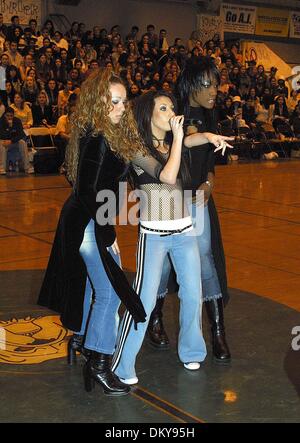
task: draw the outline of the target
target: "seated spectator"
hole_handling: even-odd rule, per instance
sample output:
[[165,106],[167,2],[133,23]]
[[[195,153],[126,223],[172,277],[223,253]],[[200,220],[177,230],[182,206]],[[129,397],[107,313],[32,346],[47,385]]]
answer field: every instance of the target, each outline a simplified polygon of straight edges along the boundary
[[274,105],[275,103],[274,110],[274,119],[279,118],[284,119],[288,119],[289,115],[287,107],[286,102],[284,95],[280,95],[276,97],[275,98]]
[[222,93],[224,99],[229,95],[230,95],[230,84],[228,79],[226,75],[225,74],[221,74],[220,77],[220,83],[218,87],[218,91],[220,94]]
[[253,101],[253,105],[255,106],[258,102],[259,104],[259,99],[257,95],[256,89],[255,87],[251,87],[249,91],[249,93],[247,97],[247,101],[248,99]]
[[61,88],[66,84],[68,75],[66,67],[62,65],[62,61],[60,57],[59,57],[55,59],[54,65],[51,72],[51,78],[52,78],[57,82],[59,87]]
[[13,105],[15,92],[13,85],[10,81],[6,81],[5,85],[6,86],[6,90],[5,93],[2,93],[3,101],[4,104],[7,108],[7,106],[11,106],[12,103]]
[[166,91],[170,93],[174,92],[173,91],[172,88],[173,84],[172,86],[169,82],[165,81],[162,84],[162,90]]
[[260,64],[259,66],[258,64],[257,71],[257,77],[262,77],[264,80],[265,85],[267,81],[267,76],[265,72],[264,66]]
[[22,82],[24,82],[28,76],[28,72],[33,66],[33,57],[29,54],[28,54],[24,56],[24,62],[20,67],[19,69],[20,75]]
[[132,100],[140,95],[141,95],[141,91],[139,87],[135,84],[133,82],[130,87],[128,96],[129,100]]
[[43,53],[39,55],[39,58],[36,64],[36,80],[40,88],[40,89],[44,89],[47,82],[50,79],[51,75],[51,66],[47,63],[47,59],[45,54]]
[[75,109],[75,103],[68,105],[67,114],[59,117],[56,127],[55,132],[55,143],[59,151],[60,163],[62,165],[65,159],[65,150],[68,142],[70,138],[71,127],[71,123],[70,118]]
[[42,27],[41,33],[38,37],[36,41],[36,45],[39,51],[43,46],[44,46],[48,44],[45,40],[47,41],[48,40],[50,45],[50,40],[51,40],[48,29],[44,27],[43,29]]
[[274,109],[273,98],[270,92],[269,88],[265,88],[265,89],[261,98],[259,102],[255,104],[256,118],[256,122],[261,126],[265,125],[266,124],[271,124],[273,116]]
[[138,38],[137,33],[138,35],[139,30],[138,26],[135,26],[135,25],[131,27],[131,31],[129,33],[126,37],[125,39],[126,43],[131,42],[129,41],[137,42]]
[[63,90],[59,91],[58,96],[58,115],[62,115],[65,113],[68,102],[68,100],[73,91],[73,82],[70,80],[68,80]]
[[276,132],[279,132],[279,127],[287,122],[289,117],[289,113],[287,108],[286,101],[284,95],[280,95],[280,96],[275,97],[274,105],[273,122],[273,126]]
[[6,75],[7,80],[11,82],[13,86],[15,91],[19,93],[21,92],[22,81],[21,78],[20,73],[17,67],[13,65],[11,65],[7,68]]
[[256,110],[255,105],[256,107],[256,102],[254,101],[253,100],[251,96],[250,95],[243,106],[242,111],[242,117],[245,121],[248,126],[253,128],[254,127],[256,126]]
[[284,76],[280,76],[277,81],[278,85],[275,92],[277,96],[278,95],[282,95],[286,98],[288,98],[288,88],[285,83],[285,78]]
[[66,36],[70,44],[71,45],[76,44],[74,43],[78,40],[79,34],[79,23],[76,21],[74,21],[71,25],[71,27],[69,31],[67,31]]
[[[76,69],[79,73],[79,84],[83,81],[84,75],[84,73],[88,70],[83,67],[83,63],[82,60],[78,59],[76,59],[73,61],[74,65],[74,69]],[[75,81],[77,81],[76,77],[74,80]],[[88,68],[88,66],[85,67]]]
[[54,34],[54,25],[52,21],[53,20],[47,19],[44,24],[43,27],[44,28],[48,30],[50,38],[53,38]]
[[85,61],[88,66],[92,60],[96,60],[97,58],[97,52],[93,47],[93,41],[88,40],[85,45]]
[[271,93],[273,97],[274,100],[276,98],[274,97],[278,95],[276,91],[277,91],[278,87],[277,81],[275,77],[270,77],[267,84],[270,89]]
[[238,115],[242,116],[242,101],[240,96],[234,96],[232,100],[234,115],[235,118]]
[[82,76],[80,72],[77,68],[72,68],[68,74],[68,79],[72,81],[74,87],[80,87],[82,80]]
[[233,84],[236,91],[237,93],[240,83],[240,70],[239,66],[235,65],[229,75],[229,79],[231,83],[232,84]]
[[52,108],[53,122],[57,123],[56,122],[58,118],[58,97],[59,91],[57,83],[54,79],[50,79],[47,84],[45,90],[47,94],[47,101],[49,105]]
[[17,67],[18,69],[23,63],[23,59],[22,55],[18,52],[17,44],[18,43],[14,41],[10,41],[9,46],[9,50],[5,51],[4,54],[7,54],[9,58],[9,61],[10,65],[13,65]]
[[167,39],[167,33],[166,29],[161,29],[159,32],[159,44],[158,49],[167,50],[168,50],[169,46]]
[[8,107],[3,115],[0,119],[0,174],[5,176],[6,172],[7,154],[10,149],[17,147],[21,155],[25,173],[33,173],[34,169],[29,165],[28,152],[27,145],[25,141],[26,136],[23,130],[22,122],[14,116],[14,110],[10,107]]
[[39,32],[37,28],[37,20],[35,19],[30,19],[29,22],[29,27],[31,31],[32,36],[37,37],[38,37],[40,33]]
[[88,70],[85,72],[83,81],[88,78],[89,75],[95,70],[99,68],[99,62],[96,60],[91,60],[90,64],[89,65]]
[[234,113],[232,98],[229,96],[227,96],[224,101],[224,103],[219,109],[219,119],[222,124],[226,124],[231,127],[231,123],[233,119]]
[[27,77],[23,85],[21,94],[24,101],[31,105],[35,103],[36,102],[39,90],[34,78],[29,76],[30,77]]
[[53,38],[58,48],[63,48],[67,50],[68,52],[69,44],[67,40],[63,38],[63,34],[60,32],[55,30]]
[[19,119],[21,120],[23,127],[24,130],[28,129],[32,126],[33,122],[33,119],[31,109],[24,101],[22,97],[19,93],[15,93],[14,97],[14,101],[11,107],[14,111],[14,116]]
[[290,119],[290,123],[292,126],[294,133],[296,137],[300,138],[300,104],[298,104],[295,108]]
[[53,123],[53,118],[52,107],[47,104],[48,97],[45,91],[41,91],[38,95],[37,99],[37,103],[32,106],[33,124],[35,126],[51,126]]
[[260,98],[261,97],[266,86],[266,82],[264,78],[264,76],[259,76],[257,77],[256,86],[256,93],[258,98]]
[[197,62],[197,60],[198,60],[203,56],[204,52],[202,48],[194,47],[191,52],[191,60],[195,62]]
[[298,104],[299,98],[300,100],[300,95],[297,90],[291,90],[290,97],[286,102],[289,113],[291,115],[295,109]]
[[159,38],[157,34],[155,32],[155,26],[152,24],[148,24],[147,27],[147,34],[149,37],[149,45],[154,48],[158,48],[159,46]]

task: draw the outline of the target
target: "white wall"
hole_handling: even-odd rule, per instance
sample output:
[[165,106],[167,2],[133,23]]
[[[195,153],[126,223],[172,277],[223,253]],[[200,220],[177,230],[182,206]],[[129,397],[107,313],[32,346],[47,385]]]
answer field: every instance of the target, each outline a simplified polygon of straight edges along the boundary
[[140,29],[140,35],[145,32],[147,24],[151,23],[155,25],[157,33],[162,28],[167,29],[169,44],[173,43],[174,37],[180,37],[187,40],[196,26],[196,6],[192,3],[161,2],[153,0],[152,1],[144,0],[81,0],[77,7],[69,6],[57,5],[54,0],[46,0],[45,5],[45,13],[58,13],[66,15],[70,21],[78,21],[86,23],[88,30],[94,25],[99,25],[108,29],[118,23],[121,27],[121,34],[124,35],[129,32],[132,25],[137,25]]

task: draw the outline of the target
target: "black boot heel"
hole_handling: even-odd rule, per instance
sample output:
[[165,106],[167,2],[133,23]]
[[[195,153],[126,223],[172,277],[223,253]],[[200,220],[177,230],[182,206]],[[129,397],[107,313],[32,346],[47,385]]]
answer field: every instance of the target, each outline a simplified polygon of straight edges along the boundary
[[76,358],[77,358],[76,354],[76,350],[72,348],[71,344],[70,346],[70,340],[68,344],[68,348],[67,361],[70,366],[76,364]]
[[225,335],[224,316],[223,303],[222,298],[216,299],[218,300],[205,301],[205,306],[209,321],[211,325],[212,337],[212,343],[213,359],[216,363],[221,364],[229,364],[231,360],[231,355],[226,339]]
[[84,385],[86,392],[90,392],[94,389],[95,385],[95,381],[91,374],[90,370],[90,366],[86,363],[83,369]]
[[91,352],[91,359],[85,364],[83,373],[84,377],[84,382],[86,391],[89,392],[94,388],[95,382],[101,386],[105,395],[116,396],[120,396],[129,394],[130,390],[129,386],[121,382],[117,376],[111,371],[111,355],[95,352]]
[[69,339],[67,351],[68,350],[67,358],[68,364],[72,366],[72,365],[76,364],[77,352],[82,355],[85,359],[86,361],[88,360],[90,356],[90,352],[89,350],[84,348],[83,344],[84,340],[84,336],[76,334],[75,334]]

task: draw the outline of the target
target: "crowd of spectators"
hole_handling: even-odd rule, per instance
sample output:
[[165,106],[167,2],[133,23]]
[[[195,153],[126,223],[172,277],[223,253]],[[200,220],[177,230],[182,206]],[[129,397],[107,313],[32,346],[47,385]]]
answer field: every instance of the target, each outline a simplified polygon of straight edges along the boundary
[[[68,130],[66,126],[69,104],[76,99],[82,82],[98,67],[110,67],[123,78],[128,88],[128,95],[131,100],[149,90],[163,89],[170,92],[174,91],[177,78],[189,58],[195,61],[204,55],[213,57],[220,72],[220,85],[218,91],[216,107],[219,113],[219,120],[222,125],[236,131],[243,126],[252,130],[267,127],[277,130],[281,122],[290,123],[293,132],[300,135],[300,113],[298,91],[289,91],[284,78],[280,76],[275,67],[269,72],[265,72],[264,66],[251,61],[244,64],[238,43],[232,43],[229,47],[217,34],[209,41],[203,42],[199,39],[197,31],[193,31],[187,42],[178,37],[170,43],[166,29],[161,29],[157,35],[155,25],[149,24],[142,33],[137,26],[133,26],[128,34],[121,36],[119,26],[115,25],[109,30],[95,25],[92,30],[87,30],[84,23],[73,22],[70,29],[65,34],[54,28],[52,20],[47,20],[39,31],[36,20],[30,20],[28,26],[21,27],[18,16],[12,16],[10,26],[3,25],[3,17],[0,13],[0,120],[7,122],[6,110],[13,114],[14,118],[21,120],[24,133],[32,126],[57,126],[56,134],[58,142],[64,144]],[[0,132],[0,153],[3,159],[3,145]],[[6,165],[2,162],[0,173],[5,175]]]

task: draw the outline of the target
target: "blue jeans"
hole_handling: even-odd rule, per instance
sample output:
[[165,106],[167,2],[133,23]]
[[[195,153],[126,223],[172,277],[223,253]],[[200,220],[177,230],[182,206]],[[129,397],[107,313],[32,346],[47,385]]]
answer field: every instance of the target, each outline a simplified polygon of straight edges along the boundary
[[135,361],[142,344],[151,313],[156,303],[156,296],[161,278],[163,264],[168,253],[175,268],[180,289],[178,295],[180,300],[178,352],[179,357],[182,362],[199,362],[204,360],[206,356],[206,347],[202,333],[202,295],[200,271],[200,256],[196,237],[186,233],[162,237],[158,235],[140,233],[137,252],[137,272],[134,287],[140,297],[147,315],[146,323],[139,323],[136,330],[131,316],[126,310],[119,332],[117,348],[113,360],[113,369],[120,378],[131,378],[136,376],[135,369]]
[[[88,349],[107,354],[113,354],[116,342],[119,320],[118,311],[120,304],[120,300],[112,286],[104,268],[98,249],[95,237],[94,228],[94,221],[91,220],[85,230],[83,241],[80,248],[80,253],[86,265],[88,275],[84,299],[83,317],[81,329],[78,335],[86,335],[84,346]],[[116,255],[110,250],[111,255],[120,266],[120,257]]]
[[[208,206],[204,206],[204,224],[200,223],[197,225],[200,230],[196,230],[198,245],[200,253],[201,269],[201,274],[203,297],[203,301],[207,301],[217,299],[222,297],[219,281],[216,270],[211,248],[211,233],[210,220]],[[163,297],[167,292],[167,288],[171,267],[170,259],[166,259],[163,266],[162,276],[158,292],[158,297]],[[195,222],[195,216],[196,210],[195,205],[192,205],[190,209],[194,224]]]

